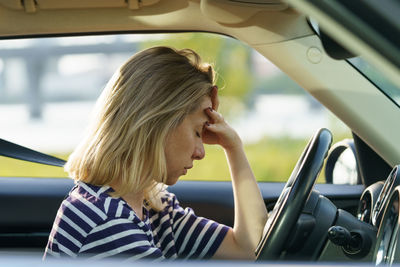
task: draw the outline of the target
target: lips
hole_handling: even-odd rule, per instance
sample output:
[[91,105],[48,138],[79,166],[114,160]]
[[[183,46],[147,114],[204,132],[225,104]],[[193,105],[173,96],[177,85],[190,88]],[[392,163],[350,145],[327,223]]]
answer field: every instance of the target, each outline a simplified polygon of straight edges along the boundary
[[189,168],[190,169],[194,166],[190,166],[188,167],[184,167],[184,175],[186,175]]

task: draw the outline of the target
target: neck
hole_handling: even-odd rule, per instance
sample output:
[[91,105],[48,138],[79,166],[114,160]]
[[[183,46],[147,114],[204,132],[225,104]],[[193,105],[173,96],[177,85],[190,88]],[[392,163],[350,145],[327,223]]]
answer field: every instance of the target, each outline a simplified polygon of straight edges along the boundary
[[144,197],[143,193],[139,193],[131,194],[129,193],[121,197],[127,202],[127,203],[134,211],[138,217],[142,220],[143,220],[143,205]]
[[[143,220],[143,206],[144,196],[143,192],[138,192],[140,193],[129,193],[122,196],[121,196],[124,201],[128,204],[140,219]],[[114,184],[111,185],[115,192],[116,190],[114,189],[118,188],[118,185]]]

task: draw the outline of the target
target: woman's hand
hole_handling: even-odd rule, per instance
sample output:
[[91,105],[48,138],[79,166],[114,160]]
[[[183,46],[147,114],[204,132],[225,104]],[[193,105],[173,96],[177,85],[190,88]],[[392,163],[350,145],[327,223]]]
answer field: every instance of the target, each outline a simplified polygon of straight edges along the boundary
[[209,144],[219,144],[224,148],[228,162],[232,180],[235,208],[234,228],[230,229],[220,246],[213,257],[215,259],[239,259],[254,260],[256,256],[254,252],[260,240],[268,215],[263,198],[258,187],[256,180],[246,157],[241,139],[234,129],[227,124],[221,114],[211,108],[208,108],[204,111],[209,118],[209,122],[205,124],[202,137],[204,143]]
[[242,143],[240,138],[234,129],[230,127],[228,123],[226,122],[221,114],[210,107],[204,110],[204,111],[210,120],[204,125],[202,137],[204,144],[218,144],[222,146],[226,150],[232,150],[239,147],[242,147]]
[[254,252],[261,237],[268,216],[266,208],[255,178],[246,157],[241,139],[234,129],[230,127],[221,114],[217,112],[219,103],[217,87],[215,85],[211,92],[211,97],[212,107],[203,110],[210,120],[203,126],[202,139],[205,144],[219,144],[225,149],[225,153],[228,161],[232,180],[235,206],[235,214],[234,227],[230,229],[222,243],[213,257],[215,259],[233,259],[237,258],[244,259],[255,259]]

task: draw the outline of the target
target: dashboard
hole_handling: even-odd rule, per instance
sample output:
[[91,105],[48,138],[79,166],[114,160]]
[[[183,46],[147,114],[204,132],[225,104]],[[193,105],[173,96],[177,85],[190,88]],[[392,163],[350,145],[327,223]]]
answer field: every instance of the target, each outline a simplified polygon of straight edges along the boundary
[[365,189],[360,199],[357,217],[360,220],[375,226],[378,230],[376,237],[376,242],[374,254],[376,265],[389,265],[400,260],[399,224],[400,226],[399,217],[400,181],[400,165],[396,165],[392,170],[384,183],[380,182],[375,183]]
[[386,264],[391,264],[398,260],[400,256],[400,253],[398,245],[399,231],[399,201],[400,187],[396,187],[393,192],[388,199],[388,202],[384,211],[381,223],[379,227],[377,238],[377,248],[375,253],[376,257],[376,265]]

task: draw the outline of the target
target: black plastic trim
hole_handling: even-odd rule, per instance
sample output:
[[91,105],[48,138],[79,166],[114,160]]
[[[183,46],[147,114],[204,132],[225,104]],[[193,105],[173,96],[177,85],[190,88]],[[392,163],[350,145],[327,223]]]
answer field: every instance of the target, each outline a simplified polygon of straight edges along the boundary
[[381,157],[367,144],[359,137],[353,132],[352,134],[356,151],[357,159],[362,181],[366,187],[372,184],[381,180],[385,180],[388,175],[391,171],[392,167]]
[[[0,211],[3,215],[0,219],[0,248],[20,247],[33,248],[43,248],[47,241],[47,236],[50,231],[57,211],[62,201],[74,185],[73,179],[63,178],[54,178],[2,177],[0,181]],[[197,215],[206,217],[227,225],[233,226],[234,210],[232,188],[231,182],[199,181],[179,181],[176,185],[169,187],[169,191],[176,194],[183,207],[191,206]],[[356,209],[364,186],[317,184],[314,188],[327,197],[339,208]],[[259,186],[267,206],[273,206],[284,186],[284,183],[264,183],[260,182]]]
[[133,31],[126,30],[128,31],[99,31],[91,32],[93,31],[81,32],[59,33],[35,34],[12,35],[0,36],[0,40],[20,39],[41,38],[47,38],[66,37],[89,36],[111,35],[134,34],[149,34],[182,33],[207,33],[221,35],[229,37],[237,40],[236,38],[230,35],[223,33],[210,31],[194,30],[151,30],[139,31],[131,30]]

